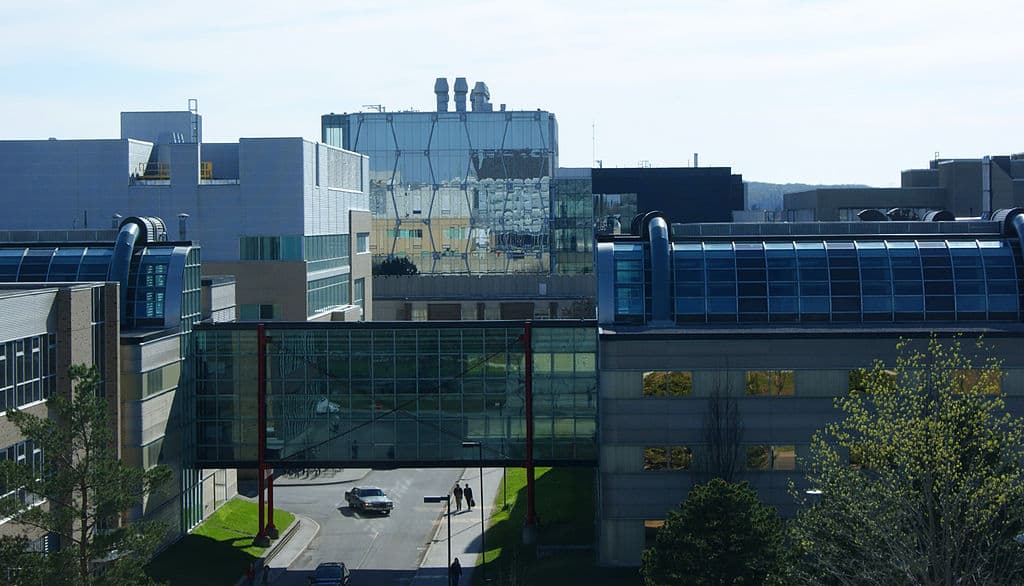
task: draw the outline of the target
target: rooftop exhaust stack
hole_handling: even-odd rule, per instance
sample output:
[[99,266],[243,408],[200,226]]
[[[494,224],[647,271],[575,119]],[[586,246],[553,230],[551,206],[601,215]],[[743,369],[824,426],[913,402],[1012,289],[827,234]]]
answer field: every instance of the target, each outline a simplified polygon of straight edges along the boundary
[[448,78],[440,77],[435,79],[434,93],[436,94],[437,106],[437,112],[448,112],[449,92]]
[[455,108],[457,112],[466,112],[466,96],[469,90],[467,81],[465,77],[457,77],[454,84]]
[[490,96],[488,86],[483,82],[476,82],[470,96],[471,103],[473,111],[486,112],[493,112],[493,105],[489,102]]
[[991,156],[984,156],[982,160],[982,217],[986,217],[991,214],[992,208],[991,170]]
[[178,213],[179,225],[179,240],[183,241],[187,241],[187,222],[190,216],[186,213]]

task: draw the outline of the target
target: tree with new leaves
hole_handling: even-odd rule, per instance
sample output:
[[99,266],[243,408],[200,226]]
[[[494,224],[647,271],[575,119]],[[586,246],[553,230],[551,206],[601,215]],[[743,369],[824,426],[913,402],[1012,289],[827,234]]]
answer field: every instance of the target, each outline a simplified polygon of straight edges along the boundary
[[1000,391],[1001,363],[987,354],[980,339],[970,355],[958,337],[944,343],[933,336],[926,343],[900,340],[894,367],[879,363],[856,378],[861,386],[835,402],[841,417],[815,435],[804,468],[816,495],[794,522],[794,539],[802,554],[801,583],[866,585],[933,584],[1020,584],[1024,579],[1024,547],[1014,539],[1024,532],[1024,422],[1009,412]]
[[781,584],[788,567],[783,528],[775,510],[761,503],[756,494],[746,483],[731,483],[717,477],[706,484],[694,486],[678,511],[669,511],[664,525],[658,530],[654,547],[643,551],[641,572],[647,586],[745,584],[750,585]]
[[[30,438],[43,450],[42,474],[33,471],[31,463],[0,461],[0,477],[9,490],[16,489],[13,495],[0,500],[0,518],[12,518],[12,526],[56,534],[60,537],[61,551],[44,555],[25,553],[26,536],[5,536],[0,539],[0,568],[9,568],[19,584],[65,584],[78,586],[152,584],[142,569],[165,531],[159,524],[144,522],[124,522],[122,515],[141,504],[145,495],[168,478],[170,473],[163,465],[147,471],[127,465],[118,458],[106,401],[96,393],[99,376],[94,367],[74,366],[69,370],[74,389],[70,396],[58,396],[49,400],[50,418],[42,418],[16,410],[8,411],[7,416],[24,437]],[[23,495],[34,495],[33,503]]]

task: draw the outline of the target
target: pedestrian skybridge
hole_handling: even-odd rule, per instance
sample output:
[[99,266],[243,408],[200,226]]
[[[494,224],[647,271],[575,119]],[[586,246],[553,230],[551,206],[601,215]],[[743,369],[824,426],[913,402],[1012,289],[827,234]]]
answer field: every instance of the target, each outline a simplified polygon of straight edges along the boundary
[[[260,409],[258,324],[252,323],[200,324],[196,326],[196,455],[200,468],[257,468],[261,436],[264,443],[263,465],[269,468],[388,467],[420,467],[476,465],[481,457],[485,466],[524,465],[527,458],[527,420],[532,410],[533,436],[532,455],[535,465],[596,465],[597,367],[597,327],[594,321],[548,320],[530,323],[507,321],[446,322],[272,322],[265,324],[265,412]],[[481,449],[465,449],[462,442],[480,442]],[[265,421],[265,434],[259,433],[261,416]]]

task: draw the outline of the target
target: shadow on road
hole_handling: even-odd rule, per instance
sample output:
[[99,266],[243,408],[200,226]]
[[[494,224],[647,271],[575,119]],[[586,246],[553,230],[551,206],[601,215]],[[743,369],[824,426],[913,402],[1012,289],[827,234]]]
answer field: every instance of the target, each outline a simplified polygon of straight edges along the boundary
[[[367,586],[408,585],[417,574],[416,570],[385,570],[363,569],[352,569],[349,586]],[[274,578],[274,583],[290,585],[295,584],[305,585],[309,577],[313,576],[313,570],[299,570],[287,569]],[[438,579],[443,579],[445,574],[443,568],[439,568]],[[440,582],[441,586],[446,586],[444,582]]]

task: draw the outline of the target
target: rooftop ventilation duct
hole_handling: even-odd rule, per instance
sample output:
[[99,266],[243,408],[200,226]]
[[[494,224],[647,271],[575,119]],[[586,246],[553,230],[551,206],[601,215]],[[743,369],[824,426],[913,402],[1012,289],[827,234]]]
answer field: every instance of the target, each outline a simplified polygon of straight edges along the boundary
[[466,97],[469,90],[467,81],[465,77],[456,77],[454,85],[455,107],[457,112],[466,112]]
[[879,210],[871,209],[865,209],[858,213],[857,215],[860,221],[876,222],[881,221],[888,221],[890,220],[889,216]]
[[955,221],[956,219],[953,213],[946,210],[930,210],[924,214],[923,220],[928,222],[935,221]]
[[486,112],[493,112],[493,105],[489,102],[490,98],[489,90],[485,82],[476,82],[470,96],[471,103],[473,111]]
[[434,92],[436,96],[437,105],[436,112],[448,112],[449,94],[449,87],[447,79],[448,78],[440,77],[435,79]]

